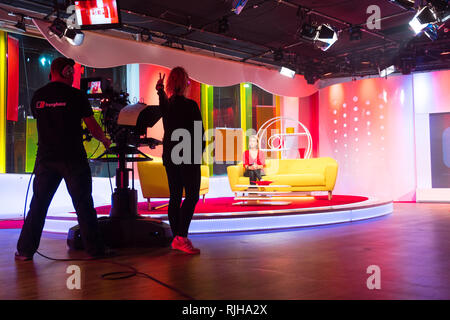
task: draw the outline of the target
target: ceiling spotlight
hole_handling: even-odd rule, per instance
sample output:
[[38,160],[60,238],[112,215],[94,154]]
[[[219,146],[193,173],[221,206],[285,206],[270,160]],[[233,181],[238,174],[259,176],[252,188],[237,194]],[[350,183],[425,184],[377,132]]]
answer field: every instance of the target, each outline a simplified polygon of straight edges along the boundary
[[317,44],[320,49],[324,51],[328,50],[338,39],[336,31],[329,25],[327,24],[323,24],[318,27],[316,35],[314,39],[314,40],[320,42]]
[[315,36],[316,38],[317,31],[317,27],[314,26],[310,24],[304,23],[306,24],[303,24],[300,30],[300,36],[303,38],[310,40],[314,40]]
[[280,75],[281,73],[282,75],[287,77],[294,78],[296,73],[295,71],[286,67],[281,67],[280,71]]
[[26,26],[24,20],[24,16],[22,15],[20,20],[14,25],[15,28],[21,31],[26,32]]
[[416,35],[423,31],[431,40],[436,40],[438,37],[438,30],[450,17],[450,6],[448,0],[428,0],[428,5],[427,5],[420,9],[409,23],[409,24],[414,31]]
[[66,32],[67,26],[66,22],[58,18],[56,18],[52,23],[50,27],[49,26],[49,31],[54,34],[60,38],[62,38]]
[[439,27],[435,24],[430,24],[423,30],[426,36],[432,40],[433,41],[437,40],[438,38],[438,31]]
[[84,39],[84,34],[82,31],[75,29],[67,28],[64,35],[67,41],[71,44],[75,46],[79,46],[83,43]]
[[395,66],[393,65],[390,66],[384,69],[380,70],[380,68],[378,68],[378,70],[380,77],[387,77],[388,75],[393,73],[394,71],[395,73]]
[[248,0],[234,0],[232,4],[232,11],[237,15],[239,15],[245,6]]
[[433,9],[428,6],[426,6],[419,10],[413,18],[409,23],[409,24],[416,34],[420,33],[423,29],[427,27],[428,25],[433,24],[438,22],[437,14],[436,13]]
[[50,27],[49,28],[49,32],[59,37],[59,38],[63,38],[64,37],[69,43],[73,45],[78,46],[82,44],[84,40],[84,33],[77,29],[68,28],[66,22],[59,18],[56,18],[52,23]]

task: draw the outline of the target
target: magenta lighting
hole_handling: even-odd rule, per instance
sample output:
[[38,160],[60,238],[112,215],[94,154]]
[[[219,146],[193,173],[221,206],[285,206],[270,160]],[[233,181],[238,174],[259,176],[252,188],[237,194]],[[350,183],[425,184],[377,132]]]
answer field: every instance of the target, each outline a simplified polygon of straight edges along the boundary
[[280,70],[280,74],[282,74],[282,75],[290,78],[294,78],[296,73],[295,71],[285,67],[282,67]]

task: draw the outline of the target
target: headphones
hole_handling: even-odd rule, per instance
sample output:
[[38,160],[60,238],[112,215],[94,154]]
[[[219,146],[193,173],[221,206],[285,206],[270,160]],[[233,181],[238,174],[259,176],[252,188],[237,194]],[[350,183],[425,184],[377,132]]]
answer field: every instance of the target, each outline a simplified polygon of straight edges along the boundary
[[[70,79],[74,73],[74,68],[72,64],[73,60],[71,59],[67,59],[67,63],[64,67],[59,73],[62,78],[66,79]],[[49,74],[49,80],[51,80],[51,71]]]
[[70,79],[74,73],[74,69],[73,66],[69,65],[66,65],[59,74],[65,79]]

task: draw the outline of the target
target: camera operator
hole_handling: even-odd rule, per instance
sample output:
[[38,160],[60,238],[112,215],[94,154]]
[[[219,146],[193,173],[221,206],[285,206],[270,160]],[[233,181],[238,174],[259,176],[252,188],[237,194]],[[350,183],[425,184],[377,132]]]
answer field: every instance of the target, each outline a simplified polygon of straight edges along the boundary
[[83,120],[93,137],[102,142],[105,148],[109,148],[111,142],[104,134],[94,117],[92,109],[86,95],[79,90],[72,87],[75,62],[71,59],[60,57],[54,60],[51,65],[50,82],[36,91],[31,102],[32,115],[37,119],[38,147],[34,171],[33,195],[29,211],[23,226],[17,245],[17,251],[14,257],[18,260],[31,260],[38,248],[49,205],[62,179],[64,179],[73,204],[77,214],[83,244],[86,251],[91,257],[100,257],[109,254],[104,245],[99,232],[96,212],[94,208],[92,196],[92,177],[82,139],[82,133],[81,120]]

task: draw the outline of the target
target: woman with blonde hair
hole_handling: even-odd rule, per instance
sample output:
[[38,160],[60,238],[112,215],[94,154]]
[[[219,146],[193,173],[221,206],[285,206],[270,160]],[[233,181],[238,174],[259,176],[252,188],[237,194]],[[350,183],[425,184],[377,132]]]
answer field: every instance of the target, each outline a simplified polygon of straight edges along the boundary
[[[200,250],[194,247],[192,243],[188,238],[188,230],[199,196],[201,177],[201,171],[200,167],[205,144],[203,140],[204,130],[199,106],[195,101],[185,97],[185,93],[190,83],[188,75],[184,68],[176,67],[170,71],[167,83],[167,95],[164,90],[164,83],[165,75],[159,78],[156,87],[159,97],[164,129],[162,160],[166,170],[168,180],[170,195],[168,210],[169,223],[174,237],[171,245],[173,249],[182,251],[191,254],[199,254]],[[181,143],[186,144],[173,136],[174,131],[180,132],[180,128],[188,131],[190,136],[189,148],[174,148]],[[201,124],[201,136],[195,136],[194,126]],[[183,188],[185,192],[185,198],[182,203]],[[201,151],[197,146],[201,146]]]
[[258,143],[258,139],[256,135],[249,136],[249,149],[244,152],[243,158],[244,172],[244,176],[250,178],[250,184],[254,185],[256,181],[260,181],[264,174],[263,169],[265,166],[265,157],[263,151],[259,150]]

